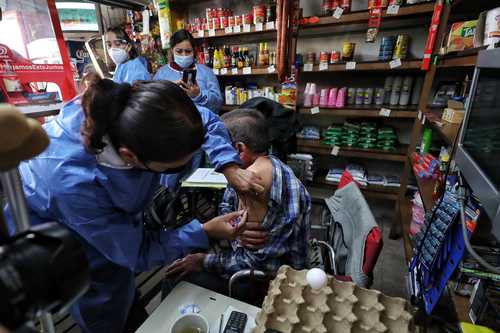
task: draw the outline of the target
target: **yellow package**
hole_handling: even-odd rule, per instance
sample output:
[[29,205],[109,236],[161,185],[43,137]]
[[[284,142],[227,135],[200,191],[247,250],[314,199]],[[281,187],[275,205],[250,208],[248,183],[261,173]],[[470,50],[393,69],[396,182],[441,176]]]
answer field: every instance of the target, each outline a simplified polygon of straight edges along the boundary
[[447,46],[447,52],[461,51],[470,48],[474,48],[474,37],[476,29],[477,24],[477,20],[473,20],[471,21],[457,22],[452,24],[449,35]]

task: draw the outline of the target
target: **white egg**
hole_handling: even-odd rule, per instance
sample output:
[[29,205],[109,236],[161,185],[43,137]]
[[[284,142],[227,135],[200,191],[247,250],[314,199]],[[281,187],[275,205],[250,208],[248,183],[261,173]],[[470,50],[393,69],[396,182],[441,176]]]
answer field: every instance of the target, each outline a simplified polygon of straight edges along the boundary
[[321,269],[317,268],[313,268],[308,271],[306,275],[306,279],[309,285],[312,289],[319,289],[324,287],[327,283],[327,276],[325,272]]

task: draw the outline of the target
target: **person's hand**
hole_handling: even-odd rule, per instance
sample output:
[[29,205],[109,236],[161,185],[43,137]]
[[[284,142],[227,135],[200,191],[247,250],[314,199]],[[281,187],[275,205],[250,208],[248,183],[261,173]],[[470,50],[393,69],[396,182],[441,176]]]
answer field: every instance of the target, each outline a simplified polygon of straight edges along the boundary
[[181,259],[175,261],[169,266],[165,270],[165,277],[178,276],[179,281],[186,275],[196,272],[200,272],[203,267],[203,262],[206,254],[202,253],[195,253],[197,254],[192,254],[185,257]]
[[254,222],[247,222],[245,230],[238,238],[239,241],[242,246],[249,249],[259,249],[263,247],[266,243],[268,239],[268,233],[262,230],[260,223]]
[[243,210],[216,217],[202,225],[203,229],[207,234],[211,238],[218,239],[233,240],[242,234],[245,229],[247,221],[247,211]]
[[262,178],[252,171],[244,169],[242,169],[238,166],[234,164],[225,167],[222,172],[228,181],[231,186],[240,194],[249,194],[255,196],[257,196],[263,193],[265,189],[261,184],[263,183]]
[[200,90],[199,86],[195,83],[194,84],[190,81],[189,80],[186,84],[184,81],[180,80],[174,82],[181,87],[186,93],[190,98],[194,98],[200,95]]

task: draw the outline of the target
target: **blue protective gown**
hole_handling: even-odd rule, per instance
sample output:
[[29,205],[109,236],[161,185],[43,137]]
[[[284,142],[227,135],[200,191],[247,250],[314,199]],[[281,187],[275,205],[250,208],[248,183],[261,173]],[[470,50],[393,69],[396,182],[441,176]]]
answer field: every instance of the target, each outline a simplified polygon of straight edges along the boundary
[[[91,270],[91,282],[89,291],[73,305],[70,310],[72,316],[84,332],[111,333],[122,331],[135,294],[134,272],[145,271],[159,265],[165,265],[195,249],[208,247],[208,239],[199,222],[195,220],[179,229],[168,231],[148,231],[144,229],[141,218],[143,210],[150,201],[159,183],[159,176],[153,173],[127,167],[109,144],[104,153],[96,157],[85,150],[79,133],[83,115],[78,97],[63,107],[57,119],[43,125],[51,141],[47,150],[35,158],[19,166],[32,223],[36,224],[55,220],[67,226],[84,245]],[[231,162],[239,162],[237,154],[229,143],[227,132],[216,115],[206,110],[200,110],[207,132],[203,148],[219,167]],[[6,208],[6,218],[12,222]],[[11,222],[10,233],[15,232]],[[104,154],[112,157],[101,158]]]
[[114,74],[113,79],[116,83],[127,83],[132,84],[138,80],[150,80],[151,76],[147,68],[147,60],[143,57],[140,56],[133,59],[131,59],[121,64],[119,64]]
[[[216,76],[210,68],[202,64],[196,64],[196,71],[197,69],[196,79],[197,83],[200,88],[200,94],[191,100],[198,106],[205,107],[218,114],[223,101],[218,81]],[[178,71],[167,64],[160,68],[153,78],[155,80],[163,80],[176,81],[182,79],[182,71]]]

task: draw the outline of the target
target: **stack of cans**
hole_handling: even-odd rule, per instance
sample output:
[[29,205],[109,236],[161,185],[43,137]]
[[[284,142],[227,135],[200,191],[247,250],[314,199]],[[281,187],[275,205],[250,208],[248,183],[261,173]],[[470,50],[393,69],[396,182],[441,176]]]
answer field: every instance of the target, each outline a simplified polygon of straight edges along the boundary
[[379,60],[382,61],[389,61],[391,60],[393,56],[393,52],[396,41],[396,36],[384,36],[381,41],[379,53]]
[[362,122],[360,125],[360,137],[358,142],[358,146],[361,148],[368,149],[375,149],[377,146],[377,127],[375,123],[367,122]]

